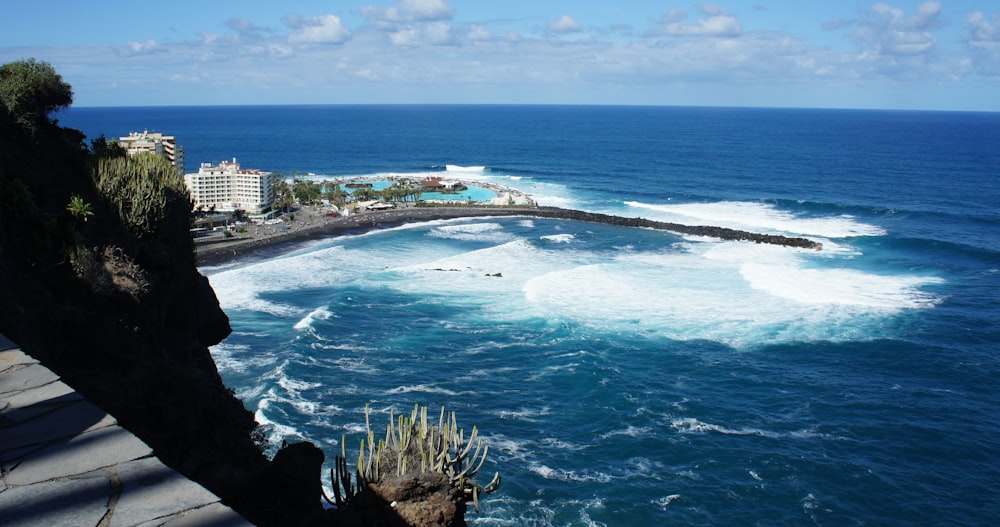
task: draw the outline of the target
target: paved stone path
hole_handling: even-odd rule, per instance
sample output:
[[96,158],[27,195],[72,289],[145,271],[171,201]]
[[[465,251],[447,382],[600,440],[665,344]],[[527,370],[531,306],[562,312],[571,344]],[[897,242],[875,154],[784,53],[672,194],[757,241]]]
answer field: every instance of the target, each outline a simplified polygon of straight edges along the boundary
[[221,503],[218,497],[161,463],[147,445],[117,424],[114,418],[85,400],[52,372],[24,353],[5,337],[0,335],[0,497],[0,526],[186,527],[199,526],[226,527],[249,526],[249,522]]

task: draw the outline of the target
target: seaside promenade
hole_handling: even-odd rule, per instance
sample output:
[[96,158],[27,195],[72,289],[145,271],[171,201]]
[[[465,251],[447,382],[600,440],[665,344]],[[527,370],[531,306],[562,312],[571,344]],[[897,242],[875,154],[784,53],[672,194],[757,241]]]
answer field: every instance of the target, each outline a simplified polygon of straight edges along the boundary
[[112,527],[139,526],[191,527],[195,526],[234,527],[251,526],[244,518],[222,503],[217,496],[160,462],[146,444],[117,424],[114,418],[87,401],[48,369],[20,350],[15,343],[0,335],[0,497],[0,525],[21,527],[82,526]]

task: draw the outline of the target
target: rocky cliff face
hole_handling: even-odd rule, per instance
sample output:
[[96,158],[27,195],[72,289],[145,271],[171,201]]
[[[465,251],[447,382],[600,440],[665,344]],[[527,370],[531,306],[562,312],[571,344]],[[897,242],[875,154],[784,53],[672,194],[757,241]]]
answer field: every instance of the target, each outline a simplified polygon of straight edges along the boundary
[[[319,499],[302,500],[302,488],[317,499],[322,453],[313,447],[294,451],[271,463],[253,439],[257,426],[252,416],[222,383],[207,347],[226,337],[231,329],[206,278],[197,271],[186,219],[166,218],[165,236],[140,238],[129,231],[101,197],[87,168],[89,153],[80,133],[50,124],[30,131],[23,128],[0,107],[0,331],[57,373],[80,393],[116,417],[120,423],[149,444],[163,461],[208,488],[249,519],[261,525],[301,525],[322,513]],[[66,207],[74,194],[88,204],[92,215],[72,215]]]

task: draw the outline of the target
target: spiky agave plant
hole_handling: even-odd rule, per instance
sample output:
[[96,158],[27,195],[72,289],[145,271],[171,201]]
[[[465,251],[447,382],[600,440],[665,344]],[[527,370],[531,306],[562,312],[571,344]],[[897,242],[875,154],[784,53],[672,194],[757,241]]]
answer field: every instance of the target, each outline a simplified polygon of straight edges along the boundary
[[361,442],[354,485],[347,467],[346,452],[342,441],[342,455],[337,457],[331,475],[337,506],[344,507],[365,484],[378,484],[389,478],[413,473],[434,472],[446,475],[452,488],[460,488],[467,500],[471,500],[478,512],[478,495],[495,491],[501,483],[501,476],[496,472],[489,484],[482,486],[473,479],[485,463],[489,448],[485,440],[478,436],[478,428],[474,426],[467,440],[463,429],[458,428],[455,412],[448,413],[442,406],[437,426],[428,422],[428,408],[416,405],[409,417],[402,414],[396,416],[391,412],[384,439],[377,439],[370,423],[370,409],[366,405],[365,414],[367,435]]

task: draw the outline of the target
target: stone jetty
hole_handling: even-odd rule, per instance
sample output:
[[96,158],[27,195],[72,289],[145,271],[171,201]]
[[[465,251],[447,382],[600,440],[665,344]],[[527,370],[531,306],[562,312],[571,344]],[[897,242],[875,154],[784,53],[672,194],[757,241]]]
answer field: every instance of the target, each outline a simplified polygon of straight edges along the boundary
[[731,241],[742,241],[818,250],[822,250],[822,244],[805,238],[765,234],[714,226],[695,226],[637,218],[625,217],[553,207],[539,207],[525,211],[526,215],[541,217],[568,219],[576,221],[600,223],[625,227],[634,227],[664,230],[687,235],[702,236]]

